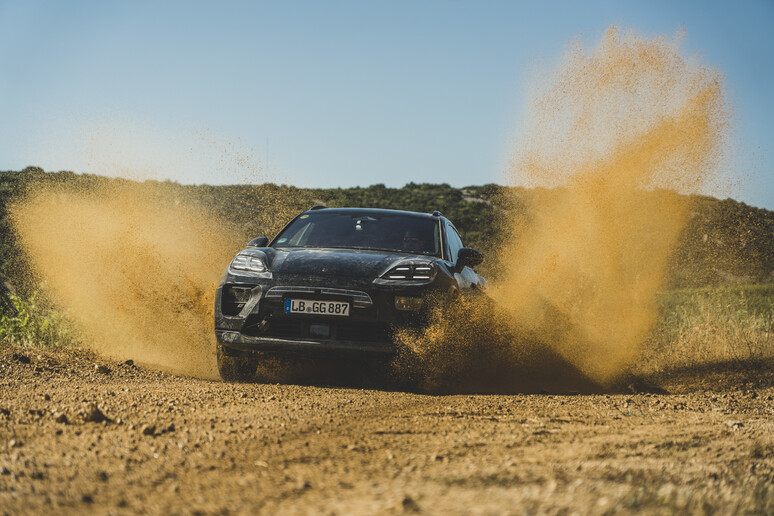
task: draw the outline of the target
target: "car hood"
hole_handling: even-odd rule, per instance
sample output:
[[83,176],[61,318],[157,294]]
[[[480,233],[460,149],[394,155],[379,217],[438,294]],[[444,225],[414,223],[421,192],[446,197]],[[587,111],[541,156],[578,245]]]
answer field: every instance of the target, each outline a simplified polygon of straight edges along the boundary
[[363,277],[374,278],[379,277],[399,261],[420,259],[431,261],[433,257],[427,257],[395,253],[383,251],[333,249],[293,249],[287,250],[270,248],[266,250],[270,270],[274,273],[317,276]]

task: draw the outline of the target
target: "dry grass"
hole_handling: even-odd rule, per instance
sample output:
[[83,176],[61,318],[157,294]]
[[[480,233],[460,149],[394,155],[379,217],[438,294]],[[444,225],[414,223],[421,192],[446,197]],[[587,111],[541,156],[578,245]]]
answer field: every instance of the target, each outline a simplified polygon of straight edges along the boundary
[[646,342],[638,368],[643,373],[716,364],[732,364],[747,366],[769,361],[774,358],[774,284],[759,284],[674,290],[663,294],[660,300],[661,320]]

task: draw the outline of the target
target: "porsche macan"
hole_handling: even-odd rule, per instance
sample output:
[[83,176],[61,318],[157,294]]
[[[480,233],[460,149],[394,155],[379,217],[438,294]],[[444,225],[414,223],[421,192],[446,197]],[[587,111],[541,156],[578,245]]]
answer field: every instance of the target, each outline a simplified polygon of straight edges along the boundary
[[254,239],[230,263],[216,292],[215,327],[219,371],[225,381],[245,381],[253,378],[260,353],[299,354],[313,356],[320,354],[391,355],[397,350],[392,331],[401,326],[422,324],[431,303],[469,291],[484,291],[488,282],[472,269],[484,260],[480,252],[464,246],[455,226],[437,211],[430,214],[385,209],[333,208],[316,206],[294,217],[270,242],[265,236]]

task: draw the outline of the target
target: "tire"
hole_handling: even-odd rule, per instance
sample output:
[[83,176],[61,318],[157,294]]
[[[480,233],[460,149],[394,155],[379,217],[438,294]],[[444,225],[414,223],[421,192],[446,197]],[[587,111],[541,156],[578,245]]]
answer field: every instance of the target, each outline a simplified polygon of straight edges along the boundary
[[254,380],[257,366],[254,359],[248,355],[229,350],[219,343],[217,346],[217,362],[219,373],[222,379],[227,382],[248,382]]

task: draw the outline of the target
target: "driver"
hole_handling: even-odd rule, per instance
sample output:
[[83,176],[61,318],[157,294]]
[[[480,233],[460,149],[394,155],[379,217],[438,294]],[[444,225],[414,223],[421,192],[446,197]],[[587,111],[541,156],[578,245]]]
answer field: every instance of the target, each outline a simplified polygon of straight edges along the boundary
[[409,230],[410,231],[406,231],[403,237],[403,249],[409,251],[415,251],[424,252],[426,248],[424,240],[420,236],[418,232]]

